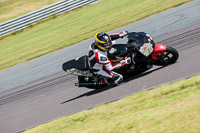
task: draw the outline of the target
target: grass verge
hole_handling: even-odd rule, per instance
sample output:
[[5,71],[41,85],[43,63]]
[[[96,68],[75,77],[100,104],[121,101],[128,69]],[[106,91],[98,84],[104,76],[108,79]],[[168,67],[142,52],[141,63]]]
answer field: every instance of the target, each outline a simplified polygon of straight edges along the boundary
[[106,32],[107,31],[112,30],[118,27],[123,26],[160,12],[180,5],[187,2],[192,0],[132,0],[101,0],[100,2],[84,7],[68,13],[61,16],[38,25],[33,28],[29,28],[18,34],[4,38],[0,42],[0,70],[13,66],[43,55],[49,53],[92,37],[97,32],[102,31]]
[[38,0],[0,0],[0,23],[4,22],[9,20],[20,16],[30,12],[44,7],[59,1],[61,0],[42,0],[44,1]]
[[167,133],[171,132],[176,133],[200,133],[200,74],[191,78],[164,85],[161,86],[149,91],[143,91],[131,96],[129,96],[116,102],[98,106],[90,110],[85,111],[58,119],[25,131],[24,133],[67,133],[65,132],[74,133],[127,133],[129,132],[134,133],[140,132],[149,133]]

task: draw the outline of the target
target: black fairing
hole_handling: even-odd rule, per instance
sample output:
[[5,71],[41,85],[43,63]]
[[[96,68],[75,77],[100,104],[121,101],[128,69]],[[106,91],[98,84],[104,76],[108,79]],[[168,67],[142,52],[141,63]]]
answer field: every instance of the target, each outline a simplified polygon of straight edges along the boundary
[[108,57],[110,60],[117,59],[117,57],[123,57],[128,53],[127,44],[115,44],[115,46],[114,44],[109,52],[108,50]]
[[139,33],[133,32],[132,32],[128,34],[128,47],[132,47],[130,46],[135,45],[133,46],[139,49],[144,43],[149,43],[149,39],[151,43],[151,44],[155,45],[155,42],[153,40],[152,41],[148,35],[147,37],[147,33],[143,32],[137,32]]
[[62,66],[63,70],[66,71],[68,69],[77,68],[75,69],[82,70],[88,70],[89,69],[88,62],[88,57],[86,54],[85,56],[81,56],[81,57],[77,59],[73,59],[64,63]]

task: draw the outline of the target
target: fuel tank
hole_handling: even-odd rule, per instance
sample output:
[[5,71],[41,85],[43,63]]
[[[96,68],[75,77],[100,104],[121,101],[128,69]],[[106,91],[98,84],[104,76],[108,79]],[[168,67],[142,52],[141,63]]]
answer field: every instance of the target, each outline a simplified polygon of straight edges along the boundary
[[116,62],[122,59],[128,52],[127,44],[117,44],[113,45],[113,46],[108,52],[108,57],[110,61],[112,61]]

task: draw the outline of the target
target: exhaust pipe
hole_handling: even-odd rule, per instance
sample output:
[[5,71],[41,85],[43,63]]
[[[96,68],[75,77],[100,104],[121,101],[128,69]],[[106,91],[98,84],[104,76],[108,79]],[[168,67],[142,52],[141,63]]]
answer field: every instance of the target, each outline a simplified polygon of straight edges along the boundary
[[92,87],[100,85],[100,83],[92,82],[79,82],[75,83],[75,86],[82,87]]

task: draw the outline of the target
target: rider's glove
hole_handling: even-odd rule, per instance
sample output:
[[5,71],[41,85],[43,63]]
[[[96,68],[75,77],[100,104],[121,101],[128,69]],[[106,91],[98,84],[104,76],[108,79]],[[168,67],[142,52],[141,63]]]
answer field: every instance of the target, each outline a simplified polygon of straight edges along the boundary
[[125,60],[120,61],[120,62],[122,66],[123,68],[123,66],[131,63],[131,58],[129,57],[127,58],[123,59]]
[[119,33],[119,37],[121,38],[125,37],[128,33],[128,31],[123,31]]

